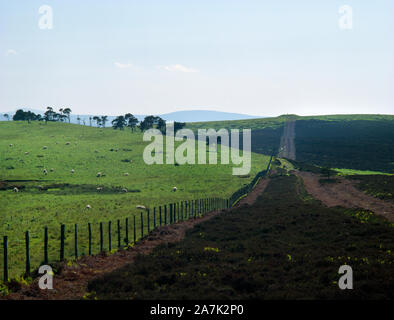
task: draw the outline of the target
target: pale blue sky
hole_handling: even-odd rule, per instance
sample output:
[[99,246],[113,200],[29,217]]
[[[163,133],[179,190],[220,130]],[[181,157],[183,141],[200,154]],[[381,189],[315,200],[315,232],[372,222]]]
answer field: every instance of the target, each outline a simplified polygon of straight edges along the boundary
[[[394,113],[394,0],[363,1],[307,0],[248,1],[214,0],[183,1],[155,0],[114,1],[100,0],[45,0],[0,0],[0,113],[23,107],[43,109],[48,105],[57,108],[68,106],[76,113],[113,115],[128,112],[139,114],[157,114],[179,110],[208,109],[266,116],[288,113],[308,114],[359,113]],[[53,30],[42,30],[38,28],[39,8],[42,4],[53,7]],[[353,30],[341,30],[338,25],[339,9],[343,4],[353,7]]]

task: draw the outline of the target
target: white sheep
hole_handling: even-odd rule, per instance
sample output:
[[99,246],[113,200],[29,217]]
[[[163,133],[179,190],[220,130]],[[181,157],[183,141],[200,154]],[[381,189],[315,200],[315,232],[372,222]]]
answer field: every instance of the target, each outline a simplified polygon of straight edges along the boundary
[[44,175],[47,175],[48,172],[47,169],[44,169],[43,171]]
[[86,209],[91,209],[91,206],[88,204],[86,207]]
[[30,153],[28,152],[23,153],[26,155],[27,155]]
[[124,189],[123,187],[122,192],[127,193],[128,191],[125,187]]
[[104,189],[101,187],[97,187],[97,191],[102,191]]
[[177,191],[177,187],[173,187],[172,191],[175,192]]
[[124,176],[129,176],[129,173],[124,173]]
[[145,206],[141,205],[137,205],[136,208],[139,209],[145,210],[147,208]]
[[74,168],[73,170],[72,168],[71,173],[74,174],[75,172]]
[[13,192],[19,192],[19,189],[16,187],[14,187]]
[[47,146],[43,146],[42,149],[45,150],[47,149]]
[[54,172],[54,168],[52,168],[51,167],[50,172]]
[[13,147],[13,144],[9,144],[9,147]]
[[70,145],[70,142],[66,142],[66,145]]
[[101,171],[100,173],[99,171],[96,175],[96,177],[101,177],[102,175]]

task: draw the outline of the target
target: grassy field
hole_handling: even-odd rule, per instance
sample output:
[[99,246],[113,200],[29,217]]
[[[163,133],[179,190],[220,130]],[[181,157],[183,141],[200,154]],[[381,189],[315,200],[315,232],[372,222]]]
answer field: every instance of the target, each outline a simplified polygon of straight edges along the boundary
[[[355,209],[333,208],[324,207],[304,190],[302,182],[295,176],[285,174],[273,176],[265,192],[253,206],[245,206],[218,216],[197,226],[188,232],[184,240],[179,243],[157,247],[150,255],[141,256],[132,264],[91,282],[89,286],[90,295],[99,299],[319,299],[393,299],[394,269],[392,254],[394,247],[394,227],[378,216]],[[340,290],[338,286],[338,268],[345,264],[351,265],[354,273],[354,290]]]
[[[49,227],[50,260],[59,259],[60,224],[66,224],[67,239],[66,248],[66,255],[71,256],[73,246],[72,235],[74,222],[79,224],[80,232],[81,254],[86,253],[87,237],[87,222],[93,222],[94,252],[98,250],[98,223],[112,220],[115,229],[116,219],[132,218],[137,212],[136,205],[143,205],[149,208],[178,201],[212,197],[228,197],[237,189],[250,182],[258,171],[266,168],[270,157],[252,153],[252,169],[248,176],[232,176],[232,165],[146,165],[142,157],[144,148],[149,142],[143,142],[142,134],[128,131],[116,131],[110,128],[102,129],[62,123],[52,123],[0,122],[0,236],[7,235],[9,239],[10,270],[13,277],[24,269],[24,248],[23,233],[28,229],[31,233],[32,266],[36,266],[43,260],[43,226]],[[102,172],[106,176],[98,178],[96,172]],[[15,185],[21,191],[17,193],[12,192]],[[2,268],[2,250],[0,250],[0,268]],[[48,169],[48,174],[44,176],[43,169]],[[177,192],[172,192],[173,186],[177,186]],[[103,187],[102,191],[97,191],[97,187]],[[127,189],[127,193],[122,192],[123,187]],[[86,209],[87,204],[91,206],[90,210]],[[42,186],[43,190],[39,190],[38,186]]]

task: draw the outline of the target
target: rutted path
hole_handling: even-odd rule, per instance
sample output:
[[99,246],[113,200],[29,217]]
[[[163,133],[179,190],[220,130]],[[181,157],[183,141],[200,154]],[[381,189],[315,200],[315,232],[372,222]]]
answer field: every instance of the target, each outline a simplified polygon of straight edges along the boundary
[[293,160],[296,160],[296,150],[294,141],[295,137],[295,121],[288,121],[285,125],[283,134],[281,138],[279,154],[278,155],[279,158],[285,158]]
[[[65,266],[62,272],[54,277],[54,290],[40,290],[38,286],[38,279],[35,279],[31,285],[23,288],[17,292],[8,295],[5,299],[14,300],[80,300],[87,292],[88,282],[97,277],[115,270],[133,262],[138,254],[148,254],[158,245],[167,243],[178,242],[184,238],[186,231],[192,228],[197,224],[206,221],[223,212],[225,215],[225,210],[219,211],[211,212],[199,218],[191,219],[174,224],[160,227],[153,231],[147,236],[133,247],[126,250],[120,250],[111,255],[101,254],[94,256],[85,256],[79,259],[71,266]],[[259,195],[263,193],[269,182],[269,178],[263,178],[247,196],[240,201],[239,205],[246,204],[253,204]]]
[[306,190],[315,198],[319,200],[328,207],[339,206],[350,208],[363,208],[372,211],[376,214],[384,216],[389,221],[394,222],[394,204],[386,201],[375,198],[355,188],[351,181],[343,178],[339,178],[340,183],[332,183],[323,185],[319,182],[320,176],[309,172],[298,172],[295,173],[303,179]]

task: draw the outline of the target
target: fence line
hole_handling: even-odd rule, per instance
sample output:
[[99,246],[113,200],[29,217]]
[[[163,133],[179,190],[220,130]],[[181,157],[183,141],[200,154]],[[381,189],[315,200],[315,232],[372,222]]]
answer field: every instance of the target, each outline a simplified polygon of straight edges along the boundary
[[[230,198],[209,198],[189,200],[158,206],[158,218],[156,214],[156,207],[153,208],[153,229],[151,229],[151,223],[150,210],[147,208],[145,212],[147,217],[146,226],[148,234],[152,231],[161,226],[175,223],[186,219],[195,218],[209,212],[225,209],[233,207],[256,186],[260,179],[266,175],[269,170],[272,159],[271,155],[267,169],[259,172],[249,184],[241,188],[232,194]],[[9,264],[8,237],[4,235],[3,242],[3,260],[4,265],[3,276],[4,282],[9,282]],[[137,237],[136,226],[136,214],[133,215],[133,244],[144,237],[144,229],[145,221],[143,212],[141,210],[140,215],[140,238]],[[26,257],[26,275],[31,274],[30,237],[29,231],[25,231]],[[63,261],[65,257],[66,225],[61,224],[60,229],[60,257],[59,261]],[[49,264],[49,259],[48,248],[49,244],[48,235],[48,227],[44,226],[44,264]],[[76,260],[80,255],[78,249],[78,224],[74,224],[74,256]],[[104,241],[103,222],[99,222],[99,253],[104,253]],[[129,219],[125,218],[125,234],[123,247],[130,246],[129,235]],[[88,256],[92,255],[92,225],[89,221],[88,226]],[[121,232],[121,222],[117,219],[117,248],[122,249]],[[108,223],[108,251],[112,250],[111,220]],[[164,220],[162,216],[162,207],[164,207]],[[167,213],[167,205],[169,209]],[[157,225],[157,217],[159,220]]]

